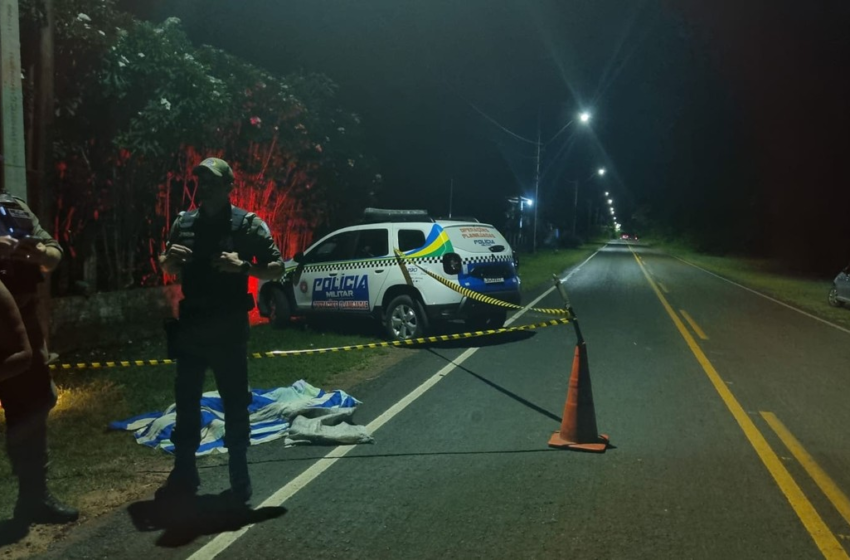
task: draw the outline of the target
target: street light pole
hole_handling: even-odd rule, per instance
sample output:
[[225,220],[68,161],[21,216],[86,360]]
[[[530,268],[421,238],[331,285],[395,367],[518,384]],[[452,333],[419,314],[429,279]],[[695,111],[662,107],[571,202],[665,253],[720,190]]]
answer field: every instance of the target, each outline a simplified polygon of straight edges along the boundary
[[538,114],[538,124],[537,147],[536,168],[534,208],[533,241],[533,253],[536,253],[537,245],[538,213],[539,204],[539,191],[540,169],[540,153],[541,149],[540,136],[540,120]]
[[453,179],[452,177],[450,184],[450,195],[449,214],[449,218],[452,218],[453,195]]
[[578,180],[574,180],[574,203],[572,225],[572,234],[574,238],[576,234],[577,210],[578,198],[579,182]]

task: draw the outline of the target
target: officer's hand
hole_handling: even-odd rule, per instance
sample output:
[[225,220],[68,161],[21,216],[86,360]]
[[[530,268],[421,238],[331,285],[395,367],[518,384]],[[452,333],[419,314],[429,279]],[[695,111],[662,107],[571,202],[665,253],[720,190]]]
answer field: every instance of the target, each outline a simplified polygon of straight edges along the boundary
[[19,241],[14,251],[11,255],[12,260],[39,265],[43,263],[47,248],[39,238],[31,237],[25,237]]
[[11,256],[18,244],[18,241],[14,238],[10,236],[0,236],[0,258],[8,258]]
[[177,244],[172,244],[169,248],[165,255],[170,264],[176,264],[181,265],[187,262],[192,257],[192,250],[185,246]]
[[229,253],[224,251],[218,258],[213,260],[212,266],[217,270],[222,272],[235,273],[241,272],[242,260],[236,252]]

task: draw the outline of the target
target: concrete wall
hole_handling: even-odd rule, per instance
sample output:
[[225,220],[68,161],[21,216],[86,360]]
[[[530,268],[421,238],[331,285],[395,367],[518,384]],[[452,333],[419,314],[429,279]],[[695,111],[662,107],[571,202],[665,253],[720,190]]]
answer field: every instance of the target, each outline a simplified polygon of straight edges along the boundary
[[181,289],[178,284],[164,287],[144,288],[94,294],[90,297],[76,296],[50,299],[50,350],[58,352],[124,343],[130,340],[164,335],[163,320],[177,315],[177,303],[181,297]]

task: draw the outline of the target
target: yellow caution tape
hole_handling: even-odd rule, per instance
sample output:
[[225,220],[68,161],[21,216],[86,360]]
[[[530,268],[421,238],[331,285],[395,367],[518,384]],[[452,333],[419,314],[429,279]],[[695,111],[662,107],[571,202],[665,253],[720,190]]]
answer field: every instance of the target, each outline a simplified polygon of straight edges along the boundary
[[[539,323],[519,326],[446,335],[429,336],[401,341],[382,342],[316,349],[273,351],[252,353],[248,356],[255,359],[321,354],[392,347],[405,347],[440,342],[445,342],[485,336],[538,329],[570,323],[569,319],[563,318],[558,318]],[[106,361],[102,362],[50,364],[49,369],[56,370],[110,369],[109,368],[152,366],[176,364],[177,360],[163,359],[156,360]]]
[[92,369],[106,369],[124,367],[130,367],[151,366],[175,364],[177,360],[165,359],[157,360],[152,360],[109,361],[84,363],[73,363],[51,364],[47,367],[52,370],[69,370]]
[[[524,309],[523,306],[499,300],[461,286],[442,277],[413,262],[411,264],[450,289],[470,299],[495,306],[513,309]],[[545,308],[527,308],[531,311],[547,314],[556,315],[570,315],[569,309]],[[396,250],[396,255],[403,259],[404,255]]]
[[538,329],[570,323],[569,319],[560,318],[539,323],[519,326],[447,335],[430,336],[400,341],[382,342],[317,349],[282,351],[274,351],[250,354],[254,358],[268,358],[330,353],[392,347],[404,347],[439,342],[444,342],[485,336]]

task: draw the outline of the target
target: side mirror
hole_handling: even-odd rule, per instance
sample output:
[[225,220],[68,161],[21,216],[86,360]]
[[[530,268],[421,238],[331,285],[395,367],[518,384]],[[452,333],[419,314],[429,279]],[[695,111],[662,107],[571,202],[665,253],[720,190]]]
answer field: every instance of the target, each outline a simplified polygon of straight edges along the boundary
[[445,273],[451,275],[458,275],[462,270],[462,261],[460,256],[455,253],[448,253],[442,256],[442,260],[443,268]]
[[304,253],[299,251],[293,256],[293,260],[297,263],[302,264],[304,261]]

